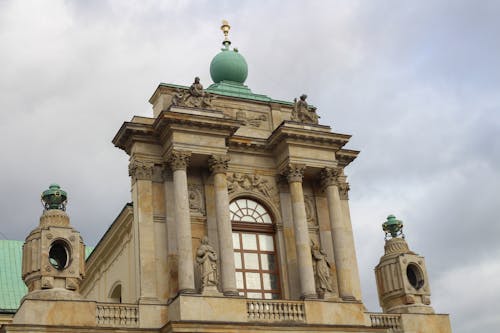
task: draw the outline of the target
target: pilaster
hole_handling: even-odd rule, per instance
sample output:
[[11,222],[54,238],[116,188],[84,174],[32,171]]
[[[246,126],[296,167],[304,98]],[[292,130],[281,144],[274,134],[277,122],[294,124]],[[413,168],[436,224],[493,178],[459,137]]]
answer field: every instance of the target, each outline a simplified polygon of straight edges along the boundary
[[138,257],[136,261],[136,267],[138,276],[137,283],[139,302],[145,303],[158,302],[157,293],[156,265],[155,262],[155,243],[153,217],[153,183],[154,163],[150,161],[134,159],[129,163],[129,174],[132,184],[132,195],[134,214],[134,243],[135,251]]

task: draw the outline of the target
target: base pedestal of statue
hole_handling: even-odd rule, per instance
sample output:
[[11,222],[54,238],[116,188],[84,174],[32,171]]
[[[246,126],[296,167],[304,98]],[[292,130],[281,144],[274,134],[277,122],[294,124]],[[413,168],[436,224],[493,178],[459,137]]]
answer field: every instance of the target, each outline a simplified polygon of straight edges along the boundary
[[318,294],[318,298],[322,300],[329,301],[338,301],[342,300],[335,294],[330,292],[323,292],[325,293]]
[[207,286],[206,288],[205,286],[201,292],[202,297],[203,296],[223,296],[223,292],[222,294],[218,289],[217,286]]

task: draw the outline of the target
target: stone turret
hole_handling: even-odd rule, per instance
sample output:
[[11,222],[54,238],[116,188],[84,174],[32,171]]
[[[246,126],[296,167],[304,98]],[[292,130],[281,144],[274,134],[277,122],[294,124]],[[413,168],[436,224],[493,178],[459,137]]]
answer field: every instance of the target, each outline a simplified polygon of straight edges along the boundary
[[27,298],[37,299],[41,298],[60,299],[79,299],[79,287],[85,272],[85,247],[80,235],[70,224],[69,217],[65,211],[67,195],[57,184],[51,184],[48,190],[42,192],[42,200],[44,208],[38,227],[31,232],[26,239],[23,248],[22,277],[28,288]]
[[418,255],[410,250],[403,234],[403,223],[393,215],[389,215],[386,222],[382,225],[386,235],[386,240],[384,248],[385,252],[375,270],[380,305],[385,313],[434,313],[433,309],[430,305],[430,290],[429,281],[425,265],[424,257]]

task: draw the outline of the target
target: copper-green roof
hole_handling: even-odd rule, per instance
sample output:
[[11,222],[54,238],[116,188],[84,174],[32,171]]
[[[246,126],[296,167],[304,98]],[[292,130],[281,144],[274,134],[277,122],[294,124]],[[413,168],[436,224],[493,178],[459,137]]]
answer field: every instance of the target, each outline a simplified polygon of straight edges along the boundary
[[[229,81],[222,81],[220,82],[211,84],[206,90],[207,92],[215,94],[244,99],[263,102],[271,102],[288,105],[293,105],[293,102],[273,99],[265,95],[253,93],[247,86],[241,83]],[[159,87],[160,86],[170,87],[180,89],[187,89],[190,87],[181,85],[166,83],[160,83]]]
[[[22,251],[23,241],[9,240],[0,240],[0,313],[15,313],[19,307],[21,299],[27,292],[27,288],[24,283],[21,276],[22,272]],[[87,258],[94,249],[90,247],[86,247],[86,256]]]

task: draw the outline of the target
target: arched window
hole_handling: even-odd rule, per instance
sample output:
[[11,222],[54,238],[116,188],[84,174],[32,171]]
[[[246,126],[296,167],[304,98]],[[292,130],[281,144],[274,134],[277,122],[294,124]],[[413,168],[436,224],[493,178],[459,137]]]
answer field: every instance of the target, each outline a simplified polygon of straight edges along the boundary
[[111,302],[116,303],[122,303],[122,291],[121,284],[116,284],[118,285],[115,285],[111,292],[109,297]]
[[233,201],[230,205],[230,217],[232,222],[234,255],[235,261],[237,287],[241,296],[250,298],[271,299],[280,299],[280,294],[279,272],[276,251],[276,244],[274,235],[275,231],[271,216],[265,208],[259,203],[251,199],[243,198]]

